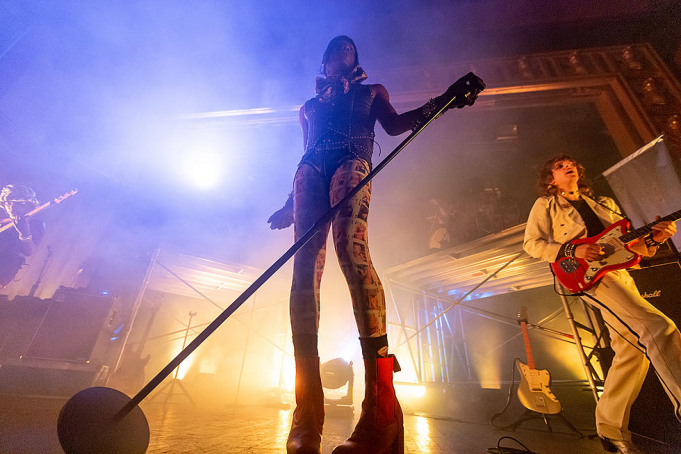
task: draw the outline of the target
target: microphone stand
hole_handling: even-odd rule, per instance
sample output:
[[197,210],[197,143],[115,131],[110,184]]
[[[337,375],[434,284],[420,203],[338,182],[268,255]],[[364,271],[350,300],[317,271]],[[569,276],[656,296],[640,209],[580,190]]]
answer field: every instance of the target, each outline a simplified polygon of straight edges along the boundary
[[28,294],[28,297],[33,297],[38,288],[42,281],[42,277],[43,277],[53,253],[52,249],[49,244],[47,247],[47,255],[44,262],[40,272],[36,281],[31,288]]
[[[278,259],[261,275],[229,306],[212,322],[184,349],[165,367],[153,378],[125,405],[114,416],[114,421],[119,421],[129,413],[150,393],[203,342],[242,305],[276,272],[299,250],[316,235],[327,222],[331,221],[341,207],[348,202],[365,186],[436,118],[447,110],[458,97],[454,96],[449,101],[403,141],[340,201],[332,207]],[[469,98],[472,92],[467,92],[463,97]]]

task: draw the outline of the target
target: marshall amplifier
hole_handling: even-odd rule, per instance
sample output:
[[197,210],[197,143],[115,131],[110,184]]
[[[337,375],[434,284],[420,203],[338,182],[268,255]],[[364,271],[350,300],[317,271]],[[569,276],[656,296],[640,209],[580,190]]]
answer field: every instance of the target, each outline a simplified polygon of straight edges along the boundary
[[[632,408],[630,426],[632,432],[651,437],[672,445],[681,445],[681,430],[678,422],[674,416],[673,407],[651,366],[640,394]],[[630,271],[642,296],[653,305],[672,319],[677,325],[681,327],[681,265],[677,262],[664,264]]]

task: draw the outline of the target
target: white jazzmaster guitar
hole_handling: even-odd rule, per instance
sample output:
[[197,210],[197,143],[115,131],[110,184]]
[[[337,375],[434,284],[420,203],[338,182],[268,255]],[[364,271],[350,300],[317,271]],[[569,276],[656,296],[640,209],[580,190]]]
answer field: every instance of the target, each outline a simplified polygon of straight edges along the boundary
[[523,406],[530,410],[544,414],[558,414],[562,410],[562,406],[550,389],[550,373],[546,370],[536,370],[534,360],[532,354],[527,327],[527,320],[526,307],[522,307],[518,315],[518,321],[521,326],[527,358],[527,365],[520,360],[516,360],[516,365],[520,373],[521,379],[517,393],[519,399]]

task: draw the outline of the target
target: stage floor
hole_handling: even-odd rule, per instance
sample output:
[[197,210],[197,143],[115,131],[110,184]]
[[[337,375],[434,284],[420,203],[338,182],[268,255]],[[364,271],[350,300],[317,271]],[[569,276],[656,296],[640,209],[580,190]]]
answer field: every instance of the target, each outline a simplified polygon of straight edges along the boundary
[[[168,453],[283,453],[293,411],[261,406],[246,406],[203,409],[181,404],[171,404],[164,408],[161,404],[143,402],[142,406],[147,416],[151,430],[151,439],[148,452],[153,454]],[[599,441],[587,438],[580,439],[558,421],[553,424],[554,432],[550,434],[540,420],[530,421],[514,432],[497,430],[482,418],[472,418],[468,421],[414,414],[405,414],[405,452],[429,454],[467,454],[486,453],[488,448],[495,447],[499,438],[511,435],[533,451],[542,454],[580,454],[603,453]],[[64,399],[3,398],[0,403],[0,453],[62,453],[56,434],[56,420]],[[323,454],[330,454],[335,446],[345,440],[352,430],[354,420],[327,416],[323,440]],[[593,434],[593,421],[571,420],[586,435]],[[678,453],[680,450],[653,444],[649,449],[651,453],[662,454]],[[510,440],[504,440],[501,446],[521,448]]]

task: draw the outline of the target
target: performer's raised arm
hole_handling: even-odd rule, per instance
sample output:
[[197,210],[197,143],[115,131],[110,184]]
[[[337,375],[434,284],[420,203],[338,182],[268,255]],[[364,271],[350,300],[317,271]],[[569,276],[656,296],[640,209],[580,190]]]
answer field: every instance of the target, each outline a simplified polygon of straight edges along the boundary
[[404,113],[398,114],[390,102],[388,91],[380,84],[370,85],[376,94],[373,106],[377,119],[386,132],[393,136],[398,135],[410,130],[415,130],[446,105],[449,101],[454,100],[448,109],[453,107],[462,108],[466,106],[473,106],[479,94],[485,87],[484,81],[471,72],[458,80],[453,84],[441,95],[431,99],[421,107]]

